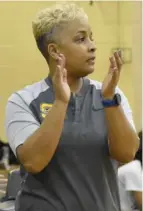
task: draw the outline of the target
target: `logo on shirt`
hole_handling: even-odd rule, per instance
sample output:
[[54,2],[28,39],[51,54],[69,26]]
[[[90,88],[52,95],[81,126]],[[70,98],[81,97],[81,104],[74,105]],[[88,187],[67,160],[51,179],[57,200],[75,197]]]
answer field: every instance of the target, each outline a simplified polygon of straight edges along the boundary
[[40,106],[41,117],[44,118],[45,118],[48,112],[48,111],[52,106],[52,104],[44,103],[43,102]]

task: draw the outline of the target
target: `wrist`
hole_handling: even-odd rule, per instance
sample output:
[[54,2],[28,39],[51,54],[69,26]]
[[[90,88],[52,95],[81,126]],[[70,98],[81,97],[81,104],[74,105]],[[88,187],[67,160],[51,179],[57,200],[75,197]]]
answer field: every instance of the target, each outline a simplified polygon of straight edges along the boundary
[[121,98],[120,94],[116,93],[118,94],[114,94],[114,96],[109,95],[107,96],[101,96],[102,98],[102,103],[104,107],[112,107],[119,106],[121,103]]
[[105,100],[112,100],[114,98],[115,94],[115,92],[111,92],[113,93],[109,93],[107,94],[101,93],[102,99]]
[[114,97],[114,95],[110,95],[106,96],[107,95],[101,95],[103,100],[112,100]]

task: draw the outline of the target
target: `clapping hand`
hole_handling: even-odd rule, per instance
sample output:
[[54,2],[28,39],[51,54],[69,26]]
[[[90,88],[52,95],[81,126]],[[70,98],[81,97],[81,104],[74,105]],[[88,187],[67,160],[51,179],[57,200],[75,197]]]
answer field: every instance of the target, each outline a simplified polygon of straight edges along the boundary
[[121,51],[116,51],[113,55],[113,56],[109,58],[110,60],[110,65],[109,70],[106,77],[105,78],[102,85],[102,97],[105,99],[113,99],[115,93],[115,89],[119,81],[120,77],[121,69],[123,62],[121,56]]

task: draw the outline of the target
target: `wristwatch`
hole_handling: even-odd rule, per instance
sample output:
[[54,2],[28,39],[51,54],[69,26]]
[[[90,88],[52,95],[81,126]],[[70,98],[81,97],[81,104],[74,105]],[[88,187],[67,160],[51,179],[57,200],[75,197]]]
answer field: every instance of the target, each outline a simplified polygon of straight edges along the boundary
[[113,98],[114,99],[104,99],[102,96],[102,103],[105,108],[108,107],[112,107],[119,106],[121,103],[121,98],[120,94],[115,94]]

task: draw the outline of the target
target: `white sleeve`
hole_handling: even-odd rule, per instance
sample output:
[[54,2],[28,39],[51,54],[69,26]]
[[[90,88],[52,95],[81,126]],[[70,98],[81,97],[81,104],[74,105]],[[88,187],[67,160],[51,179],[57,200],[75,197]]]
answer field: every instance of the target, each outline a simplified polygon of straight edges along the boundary
[[121,97],[121,105],[126,116],[128,120],[132,126],[135,131],[136,131],[136,130],[133,119],[131,107],[130,106],[127,98],[122,91],[118,88],[116,88],[116,93],[119,93]]
[[125,187],[126,191],[142,191],[142,174],[141,165],[138,161],[134,161],[131,163],[133,163],[130,167],[130,169],[125,172]]
[[13,94],[11,98],[8,102],[6,108],[6,117],[5,126],[8,142],[11,148],[15,155],[16,155],[16,148],[20,145],[24,143],[28,137],[34,133],[40,126],[39,122],[36,120],[28,105],[23,101],[21,97],[15,94]]

